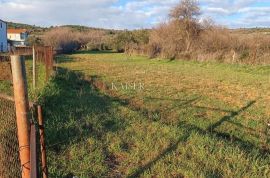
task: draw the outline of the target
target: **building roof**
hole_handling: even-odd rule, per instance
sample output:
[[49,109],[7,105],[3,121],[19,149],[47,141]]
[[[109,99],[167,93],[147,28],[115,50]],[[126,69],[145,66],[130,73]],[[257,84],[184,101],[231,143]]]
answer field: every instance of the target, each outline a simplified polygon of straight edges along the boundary
[[21,33],[25,33],[28,31],[25,29],[9,29],[8,28],[7,33],[19,34]]
[[0,21],[6,23],[4,20],[0,19]]

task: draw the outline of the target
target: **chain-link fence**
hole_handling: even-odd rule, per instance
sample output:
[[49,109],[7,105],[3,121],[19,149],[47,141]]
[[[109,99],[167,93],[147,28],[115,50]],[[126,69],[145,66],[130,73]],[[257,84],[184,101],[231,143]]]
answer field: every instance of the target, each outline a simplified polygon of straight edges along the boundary
[[0,54],[0,93],[5,93],[13,96],[11,70],[10,59],[10,55],[20,55],[24,57],[25,61],[27,77],[27,81],[29,86],[28,91],[32,100],[34,98],[34,94],[39,92],[44,86],[53,72],[54,60],[53,56],[55,52],[52,47],[46,46],[37,46],[33,47],[21,47],[15,48],[8,54]]
[[1,62],[0,60],[0,74],[1,72],[0,76],[0,80],[11,80],[10,76],[11,78],[11,75],[10,64],[8,60],[8,58],[4,58],[4,60],[3,58]]
[[[30,101],[35,101],[38,94],[45,85],[49,78],[53,72],[53,67],[54,63],[53,58],[54,53],[52,47],[43,47],[37,46],[33,48],[30,47],[14,49],[8,54],[0,54],[0,148],[0,178],[16,178],[22,176],[23,166],[21,166],[20,157],[20,151],[25,148],[19,148],[18,129],[16,119],[16,111],[14,103],[13,92],[13,85],[12,75],[10,55],[19,55],[24,59],[25,63],[24,67],[26,74],[27,88]],[[28,118],[29,122],[37,124],[35,128],[39,128],[37,116],[36,109],[32,107],[34,102],[30,102],[30,109]],[[29,138],[30,142],[34,139]],[[30,146],[31,148],[33,144],[31,142]],[[39,148],[39,145],[34,146]],[[30,154],[33,154],[32,149]],[[30,132],[29,135],[33,135]],[[34,132],[37,134],[39,132]],[[31,164],[31,168],[33,167]]]
[[19,148],[17,136],[17,130],[16,123],[15,110],[14,103],[10,101],[8,101],[4,99],[0,99],[0,153],[0,177],[3,178],[14,178],[21,177],[21,171],[19,159]]
[[46,73],[45,71],[46,78],[45,76],[46,81],[47,81],[52,73],[53,69],[53,61],[54,63],[53,58],[54,52],[52,47],[47,47],[49,46],[43,47],[35,46],[37,47],[34,47],[35,56],[37,60],[37,62],[39,62],[45,64],[45,69]]

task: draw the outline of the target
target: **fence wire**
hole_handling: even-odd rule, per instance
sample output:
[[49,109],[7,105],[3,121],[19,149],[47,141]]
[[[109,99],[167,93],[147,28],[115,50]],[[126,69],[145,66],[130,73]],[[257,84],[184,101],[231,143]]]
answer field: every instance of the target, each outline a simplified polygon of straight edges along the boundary
[[0,80],[11,80],[11,75],[10,64],[11,63],[7,60],[3,61],[0,61]]
[[[1,94],[6,95],[13,96],[12,71],[11,72],[10,58],[9,54],[0,54],[0,178],[14,178],[21,177],[21,171],[19,155],[19,146],[18,142],[17,133],[16,114],[14,102],[1,98]],[[36,88],[34,89],[32,84],[33,82],[33,57],[33,47],[27,47],[25,48],[19,48],[15,51],[11,51],[10,55],[21,55],[25,57],[26,71],[27,76],[28,88],[29,99],[34,102],[35,98],[35,95],[45,86],[46,82],[50,76],[53,72],[53,55],[54,53],[51,47],[35,47],[36,64],[35,72],[36,70]],[[30,112],[32,116],[30,120],[34,121],[37,119],[33,117],[34,108],[30,108]]]
[[19,147],[18,143],[17,134],[16,120],[15,113],[14,102],[8,101],[4,99],[0,99],[0,153],[0,178],[14,178],[21,177],[21,171],[19,157]]

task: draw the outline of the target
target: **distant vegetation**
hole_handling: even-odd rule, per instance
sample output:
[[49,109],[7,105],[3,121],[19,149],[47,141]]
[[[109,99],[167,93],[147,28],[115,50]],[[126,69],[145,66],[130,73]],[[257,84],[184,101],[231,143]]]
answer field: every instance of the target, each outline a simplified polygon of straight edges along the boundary
[[97,50],[95,51],[104,50],[114,50],[120,52],[125,52],[129,53],[142,50],[142,54],[148,53],[144,50],[149,42],[149,37],[150,33],[149,30],[119,31],[112,30],[98,29],[91,28],[87,29],[86,28],[65,26],[63,27],[56,27],[51,29],[44,34],[42,39],[44,44],[53,46],[57,49],[62,49],[64,53],[68,53],[77,50]]
[[68,26],[53,28],[44,34],[44,38],[45,44],[52,45],[56,48],[61,48],[65,52],[71,52],[78,49],[97,50],[106,50],[111,49],[120,52],[124,52],[128,54],[144,55],[153,58],[159,57],[164,58],[168,58],[172,60],[177,59],[193,59],[201,61],[209,60],[213,60],[222,62],[255,64],[260,63],[269,63],[270,51],[270,33],[269,29],[243,29],[231,30],[217,25],[210,19],[199,20],[201,16],[201,11],[197,0],[183,0],[171,10],[169,14],[170,20],[159,25],[153,29],[149,30],[145,29],[131,31],[127,30],[118,31],[114,30],[95,29],[82,26]]
[[36,26],[37,25],[32,25],[20,23],[8,22],[7,21],[8,27],[9,28],[22,29],[26,29],[32,34],[41,34],[48,30],[48,28]]
[[45,45],[49,45],[52,46],[57,49],[62,49],[63,52],[66,53],[72,52],[76,50],[82,49],[93,50],[104,50],[111,49],[111,38],[112,40],[114,34],[104,30],[88,30],[80,31],[67,27],[58,27],[52,29],[44,34],[43,40]]
[[201,13],[200,8],[197,1],[193,0],[184,0],[170,11],[170,22],[162,24],[154,30],[151,36],[150,41],[151,46],[149,51],[152,57],[160,56],[166,58],[174,59],[177,58],[196,59],[201,61],[208,60],[215,60],[228,62],[261,63],[269,63],[270,36],[260,33],[239,34],[223,27],[215,25],[210,19],[206,19],[202,22],[199,22],[199,16]]
[[196,59],[200,61],[211,60],[236,63],[269,63],[270,51],[270,36],[266,33],[267,29],[260,30],[258,29],[243,30],[248,33],[239,33],[239,31],[234,31],[214,24],[214,22],[210,19],[206,19],[202,21],[199,21],[201,13],[197,0],[182,0],[177,6],[172,9],[169,15],[171,21],[160,24],[159,26],[152,30],[148,46],[148,54],[150,58],[159,57],[173,59]]
[[152,29],[130,30],[117,30],[96,28],[74,25],[67,25],[56,27],[45,28],[23,24],[9,23],[9,27],[29,29],[30,33],[29,44],[39,44],[52,45],[57,49],[61,49],[65,53],[69,53],[78,50],[114,50],[120,52],[124,52],[129,55],[134,54],[147,56],[150,58],[157,58],[155,57],[174,59],[190,59],[202,61],[210,60],[233,63],[266,64],[270,63],[270,29],[266,28],[238,29],[233,30],[217,25],[210,19],[205,19],[201,22],[201,11],[197,0],[182,0],[179,4],[172,8],[169,14],[169,21],[160,24],[156,27]]

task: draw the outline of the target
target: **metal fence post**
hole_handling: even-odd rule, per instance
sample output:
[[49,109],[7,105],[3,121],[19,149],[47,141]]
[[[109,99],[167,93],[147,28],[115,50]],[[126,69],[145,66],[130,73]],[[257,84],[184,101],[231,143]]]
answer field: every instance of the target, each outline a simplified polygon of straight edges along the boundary
[[30,139],[30,156],[31,162],[30,160],[31,165],[30,169],[31,173],[31,178],[38,178],[38,165],[37,160],[38,162],[37,157],[37,147],[36,132],[36,128],[34,123],[31,124]]
[[30,178],[30,148],[29,127],[29,122],[28,118],[29,112],[29,104],[28,97],[27,84],[25,66],[25,62],[23,57],[16,55],[15,56],[11,56],[11,63],[13,80],[14,96],[16,109],[17,125],[18,132],[19,150],[21,164],[22,174],[22,178]]
[[41,156],[42,170],[43,178],[48,178],[48,170],[47,166],[46,151],[45,139],[44,126],[44,122],[43,117],[42,108],[39,104],[38,107],[38,118],[39,128],[40,138]]
[[36,87],[36,59],[35,50],[35,46],[33,46],[33,88],[35,91]]
[[48,52],[46,47],[44,47],[43,51],[44,55],[44,59],[46,68],[46,82],[48,82],[49,76],[49,62],[47,56],[47,52]]

